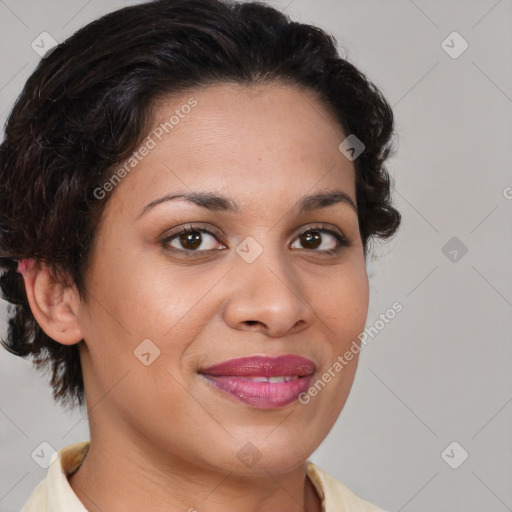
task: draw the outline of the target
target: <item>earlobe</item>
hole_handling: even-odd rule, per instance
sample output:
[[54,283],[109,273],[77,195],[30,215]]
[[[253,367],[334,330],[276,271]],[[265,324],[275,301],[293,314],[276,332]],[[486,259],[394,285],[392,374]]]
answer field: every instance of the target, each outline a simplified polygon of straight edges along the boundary
[[77,315],[79,302],[75,288],[61,282],[54,277],[46,265],[38,263],[23,272],[26,294],[34,317],[39,325],[46,334],[57,342],[67,345],[75,344],[81,341],[83,337],[79,327]]

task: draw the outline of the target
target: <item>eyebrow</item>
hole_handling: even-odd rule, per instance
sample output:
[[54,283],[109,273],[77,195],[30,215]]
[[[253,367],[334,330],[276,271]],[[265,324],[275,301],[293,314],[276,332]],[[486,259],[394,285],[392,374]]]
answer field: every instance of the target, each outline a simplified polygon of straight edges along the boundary
[[[137,220],[148,211],[153,208],[162,203],[178,199],[182,199],[204,208],[214,211],[239,212],[240,208],[238,204],[230,198],[217,194],[202,192],[192,192],[188,193],[168,194],[152,201],[145,206],[136,218]],[[352,208],[357,214],[357,207],[351,197],[341,190],[332,190],[334,191],[323,192],[311,195],[304,196],[298,200],[294,208],[298,213],[303,213],[322,208],[326,208],[339,203],[346,204]]]

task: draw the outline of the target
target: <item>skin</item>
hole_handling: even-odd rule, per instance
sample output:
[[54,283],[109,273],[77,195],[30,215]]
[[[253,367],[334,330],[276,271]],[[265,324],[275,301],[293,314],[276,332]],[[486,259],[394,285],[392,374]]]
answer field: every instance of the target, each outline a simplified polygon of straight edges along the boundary
[[[305,406],[297,401],[277,409],[256,409],[216,389],[197,373],[198,369],[232,358],[254,355],[298,354],[316,362],[316,380],[345,352],[364,328],[368,310],[369,286],[357,214],[349,204],[343,202],[301,214],[293,209],[300,197],[340,189],[356,203],[354,166],[337,148],[346,135],[325,105],[312,92],[277,83],[254,86],[226,84],[194,89],[179,97],[168,98],[157,107],[153,126],[167,119],[192,96],[198,103],[117,186],[110,196],[99,227],[88,275],[88,300],[81,302],[74,287],[56,282],[41,264],[25,273],[27,293],[34,316],[48,335],[62,344],[80,343],[91,436],[91,450],[78,471],[68,481],[88,511],[164,510],[209,512],[252,511],[321,511],[320,499],[306,473],[306,461],[328,433],[339,415],[350,392],[357,365],[357,356]],[[239,203],[240,212],[212,211],[183,200],[164,201],[137,218],[144,206],[167,194],[193,191],[219,193]],[[205,226],[216,233],[215,237],[201,232],[203,242],[195,258],[178,240],[162,243],[175,227],[189,224]],[[298,236],[303,229],[321,224],[344,235],[350,243],[335,256],[322,252],[339,244],[333,236],[321,230],[322,246],[309,246]],[[234,250],[249,235],[264,249],[261,255],[250,265]],[[147,367],[133,353],[146,338],[159,348],[161,354]],[[262,458],[249,468],[236,454],[250,441]]]

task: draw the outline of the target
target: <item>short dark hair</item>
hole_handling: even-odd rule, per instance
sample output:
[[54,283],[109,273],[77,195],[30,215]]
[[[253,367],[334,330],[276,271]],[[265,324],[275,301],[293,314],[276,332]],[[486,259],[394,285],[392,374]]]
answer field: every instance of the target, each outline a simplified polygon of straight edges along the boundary
[[86,276],[98,223],[107,202],[97,198],[94,191],[112,176],[116,166],[128,158],[148,133],[157,99],[195,87],[224,83],[251,84],[281,82],[315,91],[338,120],[345,134],[354,134],[366,148],[355,161],[358,216],[365,257],[371,237],[390,238],[400,225],[400,214],[390,203],[391,180],[383,164],[392,150],[393,116],[391,108],[379,90],[359,70],[338,54],[336,40],[317,27],[292,21],[285,14],[260,2],[241,3],[217,0],[158,0],[117,10],[86,25],[44,57],[26,83],[9,116],[0,150],[0,286],[4,299],[9,302],[7,338],[1,342],[11,352],[23,357],[32,356],[35,367],[51,369],[53,398],[63,404],[84,405],[85,397],[78,345],[66,346],[50,338],[35,321],[28,303],[22,276],[16,271],[19,259],[32,258],[45,263],[55,276],[74,283],[82,299],[87,299]]

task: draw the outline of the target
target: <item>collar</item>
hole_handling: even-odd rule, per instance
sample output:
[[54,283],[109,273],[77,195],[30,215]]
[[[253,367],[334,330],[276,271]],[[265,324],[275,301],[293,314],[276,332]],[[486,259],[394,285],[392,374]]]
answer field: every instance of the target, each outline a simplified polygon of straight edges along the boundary
[[[45,479],[39,483],[23,508],[20,512],[39,512],[43,509],[47,512],[59,512],[63,510],[67,512],[88,512],[76,495],[67,479],[78,469],[88,453],[90,446],[90,441],[82,441],[65,447],[54,453]],[[344,510],[355,512],[386,512],[357,496],[346,486],[322,470],[312,462],[307,460],[307,474],[319,495],[322,505],[322,512],[338,512]]]

